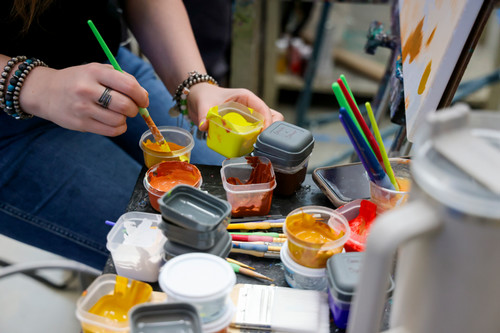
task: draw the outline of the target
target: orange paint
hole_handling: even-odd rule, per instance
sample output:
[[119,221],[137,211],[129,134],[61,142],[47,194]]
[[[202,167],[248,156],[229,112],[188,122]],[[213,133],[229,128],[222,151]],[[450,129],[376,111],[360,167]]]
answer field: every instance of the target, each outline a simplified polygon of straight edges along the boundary
[[426,46],[429,46],[430,45],[432,41],[437,27],[435,27],[428,38],[426,42]]
[[403,61],[404,63],[407,57],[409,57],[409,63],[412,63],[419,54],[421,49],[423,36],[422,30],[424,21],[424,17],[421,20],[407,39],[404,44],[402,49]]
[[331,229],[329,225],[315,219],[312,215],[303,212],[288,217],[286,227],[289,232],[299,239],[309,243],[322,244],[336,240],[343,236],[343,232],[336,233]]
[[411,179],[407,178],[396,177],[396,181],[398,185],[401,192],[409,192],[411,187]]
[[417,93],[420,95],[425,91],[426,85],[427,82],[431,71],[432,61],[431,59],[427,65],[421,78]]
[[[153,142],[149,139],[144,142],[143,143],[145,147],[153,151],[158,152],[163,152],[161,153],[168,152],[168,150],[162,145],[161,145],[157,142]],[[171,142],[167,142],[168,146],[172,152],[178,150],[183,149],[186,147]]]
[[405,109],[407,110],[409,107],[410,101],[409,96],[406,96],[405,101]]

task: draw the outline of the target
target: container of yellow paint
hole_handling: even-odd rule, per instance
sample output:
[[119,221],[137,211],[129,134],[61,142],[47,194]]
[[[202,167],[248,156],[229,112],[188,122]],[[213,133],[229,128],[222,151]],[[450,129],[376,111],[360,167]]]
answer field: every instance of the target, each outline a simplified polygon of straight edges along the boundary
[[206,116],[209,123],[207,142],[207,146],[213,150],[228,158],[239,157],[244,156],[252,152],[254,144],[259,134],[263,129],[264,119],[263,115],[239,103],[231,101],[211,108]]

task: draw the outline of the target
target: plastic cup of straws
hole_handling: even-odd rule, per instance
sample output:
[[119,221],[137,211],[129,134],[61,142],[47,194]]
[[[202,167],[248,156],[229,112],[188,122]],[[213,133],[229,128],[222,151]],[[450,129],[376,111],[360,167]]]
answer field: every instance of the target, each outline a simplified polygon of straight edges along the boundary
[[412,180],[411,179],[411,175],[410,166],[411,160],[402,158],[392,158],[389,159],[391,167],[393,170],[396,181],[399,187],[399,190],[391,190],[378,185],[370,180],[369,184],[370,194],[370,200],[377,205],[377,214],[381,214],[388,210],[398,207],[404,204],[408,199]]

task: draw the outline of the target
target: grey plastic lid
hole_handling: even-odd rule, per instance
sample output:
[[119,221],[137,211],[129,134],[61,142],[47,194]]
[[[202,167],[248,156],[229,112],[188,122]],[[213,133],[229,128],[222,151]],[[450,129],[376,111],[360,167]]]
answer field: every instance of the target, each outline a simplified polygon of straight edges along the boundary
[[[354,294],[360,278],[360,271],[364,253],[360,252],[348,252],[344,253],[341,253],[334,255],[328,259],[326,271],[330,293],[338,299],[344,302],[350,302]],[[390,285],[387,292],[389,296],[394,288],[394,283],[392,279],[389,275],[390,281]]]
[[165,219],[163,219],[158,225],[164,236],[171,241],[195,248],[195,249],[204,250],[208,249],[214,246],[219,239],[226,233],[227,226],[225,224],[221,223],[215,228],[209,231],[200,231],[183,228],[172,223]]
[[264,156],[270,159],[271,162],[279,164],[283,166],[292,166],[299,164],[311,154],[314,146],[314,139],[312,133],[308,130],[292,124],[282,121],[278,121],[273,123],[261,133],[259,135],[254,146],[254,150],[256,150],[256,156]]
[[164,245],[165,259],[168,260],[179,255],[188,253],[197,252],[202,252],[212,254],[218,256],[222,258],[226,258],[229,254],[232,247],[232,239],[229,233],[225,232],[220,239],[216,242],[214,246],[208,249],[204,250],[200,250],[178,243],[167,240]]
[[231,205],[226,201],[188,185],[180,185],[176,186],[158,200],[162,217],[183,228],[200,231],[209,231],[215,229],[222,223],[227,226],[229,222],[231,211]]
[[[480,154],[481,150],[500,154],[500,115],[497,111],[493,112],[481,111],[468,112],[461,110],[437,111],[433,116],[428,118],[428,122],[415,146],[416,152],[412,160],[411,169],[414,180],[422,190],[439,202],[458,211],[472,215],[500,220],[500,194],[495,193],[463,168],[472,166],[472,170],[476,170],[482,176],[487,173],[487,177],[492,182],[498,183],[500,164],[491,162],[494,154]],[[448,140],[445,147],[452,147],[445,152],[440,145],[444,140]],[[450,157],[442,154],[449,154],[451,149],[455,155]],[[459,142],[465,137],[465,141]]]
[[143,303],[132,308],[129,313],[130,333],[150,333],[171,332],[198,333],[202,333],[202,323],[197,310],[191,303],[176,302],[172,303]]

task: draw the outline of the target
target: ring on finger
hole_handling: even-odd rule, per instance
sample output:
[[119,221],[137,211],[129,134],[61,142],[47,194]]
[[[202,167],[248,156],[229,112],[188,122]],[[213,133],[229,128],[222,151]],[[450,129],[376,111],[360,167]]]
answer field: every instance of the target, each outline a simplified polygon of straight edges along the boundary
[[100,97],[98,101],[98,104],[107,109],[108,108],[112,98],[112,96],[110,93],[111,89],[107,87],[106,87],[104,91]]

